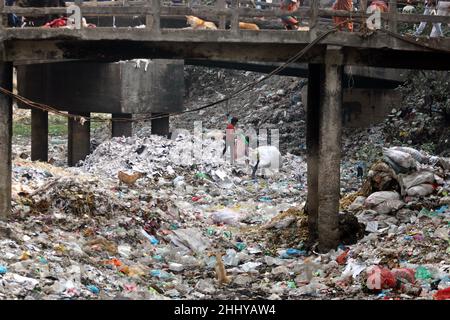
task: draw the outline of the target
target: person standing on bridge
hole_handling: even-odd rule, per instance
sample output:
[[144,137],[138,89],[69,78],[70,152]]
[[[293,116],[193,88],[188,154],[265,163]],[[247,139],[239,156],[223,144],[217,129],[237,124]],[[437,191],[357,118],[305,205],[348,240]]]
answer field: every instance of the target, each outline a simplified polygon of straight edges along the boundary
[[[333,19],[334,23],[335,23],[338,30],[341,31],[347,30],[351,32],[353,31],[353,23],[349,18],[343,17],[338,17],[334,16]],[[350,12],[353,11],[353,4],[352,0],[336,0],[332,7],[333,10],[341,10]]]
[[373,0],[368,7],[368,9],[367,11],[372,13],[378,11],[382,13],[385,13],[389,11],[388,6],[385,1],[379,0]]
[[[436,15],[437,13],[436,14],[437,1],[435,0],[425,0],[425,4],[424,15]],[[431,32],[430,37],[442,36],[442,32],[441,25],[440,23],[433,23],[433,27]],[[427,24],[427,22],[421,22],[420,24],[414,33],[414,36],[418,36],[421,35]]]
[[[22,18],[20,18],[15,14],[9,14],[7,15],[8,21],[8,26],[11,27],[21,27],[22,23]],[[15,5],[15,0],[5,0],[5,5],[7,6],[11,6]]]
[[282,0],[281,4],[280,9],[287,12],[288,13],[280,17],[283,23],[286,30],[298,30],[300,22],[298,17],[292,15],[291,13],[297,11],[300,5],[300,0]]

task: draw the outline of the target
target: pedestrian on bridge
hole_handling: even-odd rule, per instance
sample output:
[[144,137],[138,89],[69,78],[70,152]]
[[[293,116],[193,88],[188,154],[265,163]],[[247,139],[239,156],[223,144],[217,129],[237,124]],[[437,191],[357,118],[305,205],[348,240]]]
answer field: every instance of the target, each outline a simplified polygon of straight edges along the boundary
[[[20,18],[15,14],[9,14],[7,15],[8,21],[8,26],[11,27],[21,27],[22,23],[22,18]],[[15,0],[5,0],[5,5],[7,6],[11,6],[15,5]]]
[[297,11],[300,5],[300,0],[282,0],[280,8],[284,11],[287,11],[287,14],[283,15],[281,18],[282,21],[286,30],[298,30],[300,22],[298,17],[292,15],[291,13]]
[[373,13],[377,11],[384,13],[388,12],[388,6],[385,1],[381,0],[373,0],[370,4],[368,8],[367,12]]
[[[333,20],[337,27],[338,31],[343,31],[347,30],[351,32],[353,31],[353,23],[349,18],[343,17],[333,17]],[[350,12],[353,11],[353,4],[352,0],[336,0],[332,7],[333,10],[341,10]]]
[[[440,14],[445,15],[445,13],[437,12],[436,13],[437,5],[437,1],[435,0],[425,0],[425,4],[424,15],[437,15],[435,14],[442,15]],[[430,37],[435,37],[442,36],[442,32],[441,25],[440,23],[433,23],[433,27],[431,32]],[[427,24],[427,22],[421,22],[420,24],[414,33],[414,36],[418,36],[421,35],[425,28]]]

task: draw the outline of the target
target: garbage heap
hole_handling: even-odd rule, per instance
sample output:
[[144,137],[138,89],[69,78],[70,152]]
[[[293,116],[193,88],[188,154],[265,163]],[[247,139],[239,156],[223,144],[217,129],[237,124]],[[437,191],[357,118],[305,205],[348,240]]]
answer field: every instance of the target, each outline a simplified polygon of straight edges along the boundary
[[450,253],[449,233],[450,213],[449,180],[450,158],[432,156],[409,147],[392,147],[383,149],[383,159],[372,166],[368,174],[367,179],[360,191],[351,195],[355,199],[349,206],[346,200],[342,206],[357,216],[359,221],[365,224],[368,235],[354,247],[345,252],[345,269],[341,276],[340,287],[345,290],[360,290],[354,284],[356,278],[367,293],[376,293],[379,298],[395,297],[400,298],[416,297],[441,299],[449,296],[450,287],[448,258]]
[[[280,226],[268,226],[277,214],[290,208],[301,208],[305,192],[304,185],[306,169],[303,159],[289,154],[284,156],[281,170],[275,176],[251,180],[251,167],[233,167],[226,161],[209,153],[194,161],[183,150],[191,143],[205,143],[203,147],[212,149],[217,143],[219,151],[223,150],[222,140],[212,138],[199,141],[195,136],[181,135],[177,139],[171,140],[155,136],[123,138],[114,138],[101,144],[79,168],[62,168],[18,158],[14,159],[13,172],[13,216],[10,222],[2,224],[0,228],[0,298],[41,299],[105,299],[226,298],[250,298],[270,296],[272,282],[261,279],[258,268],[266,267],[266,259],[271,265],[291,260],[306,253],[284,243],[267,245],[263,237],[272,230],[279,230]],[[215,252],[222,254],[228,273],[234,281],[223,290],[215,280]],[[120,184],[117,176],[119,171],[146,173],[134,185]],[[297,226],[297,220],[305,221],[302,211],[298,209],[292,219],[283,224]],[[254,282],[256,293],[248,289],[248,284]],[[282,254],[290,259],[279,258]]]
[[[305,246],[307,236],[307,217],[304,211],[306,165],[302,157],[286,154],[279,173],[265,178],[251,179],[251,167],[235,167],[209,153],[195,161],[180,151],[191,143],[202,143],[206,149],[222,142],[213,138],[200,141],[194,136],[182,135],[173,140],[154,136],[123,138],[114,138],[101,144],[79,168],[62,168],[15,158],[13,174],[13,216],[10,222],[0,224],[0,298],[29,299],[312,299],[326,298],[347,299],[445,299],[449,287],[448,240],[448,159],[432,157],[412,149],[396,148],[385,149],[384,161],[376,163],[368,175],[368,181],[358,193],[347,196],[342,203],[342,223],[355,217],[365,226],[364,234],[355,234],[347,227],[348,240],[343,240],[338,249],[323,255]],[[133,186],[118,182],[117,171],[146,173]],[[227,282],[223,283],[217,275],[219,261],[224,263]]]

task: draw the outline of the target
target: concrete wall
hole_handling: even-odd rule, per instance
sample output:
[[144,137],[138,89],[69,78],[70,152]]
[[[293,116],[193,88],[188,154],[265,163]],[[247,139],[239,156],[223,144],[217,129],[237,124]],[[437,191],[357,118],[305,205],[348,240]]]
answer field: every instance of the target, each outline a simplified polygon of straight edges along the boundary
[[380,123],[385,120],[387,116],[394,107],[399,107],[401,103],[401,94],[397,91],[390,89],[348,89],[344,91],[343,100],[343,117],[344,125],[348,127],[368,127],[373,124]]
[[[343,117],[343,124],[347,127],[356,127],[365,128],[377,123],[384,121],[387,116],[394,107],[398,107],[401,103],[401,97],[400,93],[392,89],[345,89],[343,95],[343,103],[342,107]],[[302,100],[304,105],[307,105],[306,98],[307,100],[307,85],[302,90]]]
[[184,81],[183,62],[178,60],[151,60],[145,71],[145,63],[140,63],[140,68],[136,68],[136,63],[132,62],[116,63],[76,62],[54,63],[18,66],[18,93],[31,100],[57,107],[64,111],[78,112],[125,113],[138,113],[175,112],[183,110]]

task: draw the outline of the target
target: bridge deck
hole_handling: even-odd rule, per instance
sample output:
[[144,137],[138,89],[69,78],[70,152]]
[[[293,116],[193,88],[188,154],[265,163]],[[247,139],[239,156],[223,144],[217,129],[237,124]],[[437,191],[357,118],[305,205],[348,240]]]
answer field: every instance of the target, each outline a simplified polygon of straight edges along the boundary
[[[263,9],[244,7],[248,0],[232,1],[228,8],[225,0],[217,0],[216,6],[191,6],[189,0],[185,6],[161,5],[160,0],[139,1],[84,2],[79,6],[82,16],[92,17],[117,15],[122,16],[145,15],[147,25],[143,28],[114,28],[110,27],[73,29],[51,28],[5,28],[0,26],[0,52],[5,61],[53,59],[87,59],[114,60],[138,58],[212,59],[234,61],[258,61],[281,62],[290,58],[310,43],[323,32],[334,27],[331,19],[328,26],[320,25],[319,20],[336,16],[353,20],[356,32],[348,32],[342,31],[331,33],[301,58],[299,62],[322,62],[327,46],[339,46],[343,48],[344,64],[405,68],[444,69],[450,68],[450,63],[447,57],[450,50],[450,38],[445,37],[435,38],[404,36],[397,34],[397,24],[401,22],[409,23],[423,21],[449,23],[450,17],[412,14],[399,14],[396,5],[396,1],[390,0],[390,13],[381,13],[379,17],[383,22],[381,30],[367,32],[366,21],[370,15],[363,10],[358,12],[334,11],[329,8],[319,8],[318,0],[311,0],[311,6],[301,8],[293,14],[301,15],[303,23],[308,25],[311,31],[263,30],[240,30],[237,22],[251,20],[266,21],[271,19],[281,24],[279,18],[286,12],[277,8],[278,4],[269,4]],[[184,18],[187,13],[218,21],[219,30],[166,29],[161,28],[161,19],[167,16]],[[0,3],[0,13],[15,13],[31,16],[65,13],[68,8],[32,8],[4,7]],[[226,29],[229,21],[230,28]],[[362,1],[363,8],[366,1]]]

